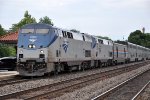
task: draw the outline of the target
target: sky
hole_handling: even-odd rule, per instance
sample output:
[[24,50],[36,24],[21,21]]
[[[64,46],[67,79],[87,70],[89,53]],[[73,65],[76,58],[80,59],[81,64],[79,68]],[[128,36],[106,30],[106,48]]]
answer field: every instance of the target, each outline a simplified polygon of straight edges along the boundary
[[142,30],[143,27],[145,27],[145,31],[146,33],[150,33],[150,0],[0,0],[0,23],[4,29],[9,29],[12,25],[13,24],[17,23],[23,18],[25,11],[28,11],[38,22],[41,17],[48,16],[53,22],[56,27],[62,28],[70,30],[71,29],[76,29],[83,33],[87,33],[93,35],[102,36],[106,36],[112,39],[113,40],[123,40],[123,36],[125,41],[126,40],[131,32],[133,32],[136,30]]

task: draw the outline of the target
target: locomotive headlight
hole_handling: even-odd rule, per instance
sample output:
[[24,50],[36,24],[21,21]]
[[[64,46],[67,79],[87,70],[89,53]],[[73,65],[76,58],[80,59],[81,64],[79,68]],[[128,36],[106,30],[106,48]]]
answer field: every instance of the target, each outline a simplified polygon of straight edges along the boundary
[[35,45],[32,45],[33,48],[35,48]]
[[27,46],[30,48],[32,48],[32,45]]
[[35,45],[33,44],[29,44],[28,47],[31,48],[35,48]]
[[42,50],[39,52],[44,53],[44,51]]

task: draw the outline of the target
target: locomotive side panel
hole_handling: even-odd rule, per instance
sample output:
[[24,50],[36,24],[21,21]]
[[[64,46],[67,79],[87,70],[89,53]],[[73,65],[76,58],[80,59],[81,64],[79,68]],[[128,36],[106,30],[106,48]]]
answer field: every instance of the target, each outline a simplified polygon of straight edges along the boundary
[[99,50],[98,55],[98,60],[99,58],[101,62],[108,62],[108,60],[112,60],[113,56],[112,57],[113,52],[112,54],[113,50],[113,43],[112,42],[107,40],[106,42],[106,40],[104,41],[103,39],[103,43],[99,43],[98,46],[99,44],[99,48],[98,52]]

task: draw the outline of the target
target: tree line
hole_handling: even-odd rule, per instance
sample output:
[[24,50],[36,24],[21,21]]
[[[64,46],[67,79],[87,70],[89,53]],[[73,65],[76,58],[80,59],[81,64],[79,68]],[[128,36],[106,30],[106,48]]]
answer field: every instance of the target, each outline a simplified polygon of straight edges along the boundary
[[150,48],[150,33],[144,33],[139,30],[137,30],[135,31],[130,33],[129,38],[128,36],[128,41],[132,43],[140,45],[145,47]]

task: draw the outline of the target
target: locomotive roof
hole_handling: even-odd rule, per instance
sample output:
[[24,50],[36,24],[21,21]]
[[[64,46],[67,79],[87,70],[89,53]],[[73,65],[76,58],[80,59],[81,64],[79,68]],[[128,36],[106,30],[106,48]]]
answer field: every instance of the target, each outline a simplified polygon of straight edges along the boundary
[[25,29],[24,28],[28,29],[37,28],[42,29],[42,28],[46,29],[54,27],[53,26],[48,24],[38,23],[31,23],[33,24],[28,24],[24,25],[21,29]]
[[[109,41],[114,42],[112,40],[108,40],[104,39],[94,36],[91,35],[87,33],[76,33],[69,30],[58,28],[48,24],[42,23],[31,23],[33,24],[28,24],[24,25],[21,29],[30,29],[34,28],[39,29],[44,29],[42,28],[47,29],[54,28],[64,31],[70,32],[77,37],[74,39],[79,39],[80,40],[81,39],[83,35],[88,38],[89,38],[89,40],[90,42],[92,38],[93,38],[97,39],[95,40],[100,39],[104,41]],[[138,47],[145,48],[145,49],[147,48],[139,45],[138,45],[128,42],[128,45],[133,45]],[[124,45],[126,44],[114,43],[120,45]],[[146,49],[149,49],[150,50],[149,48]]]

